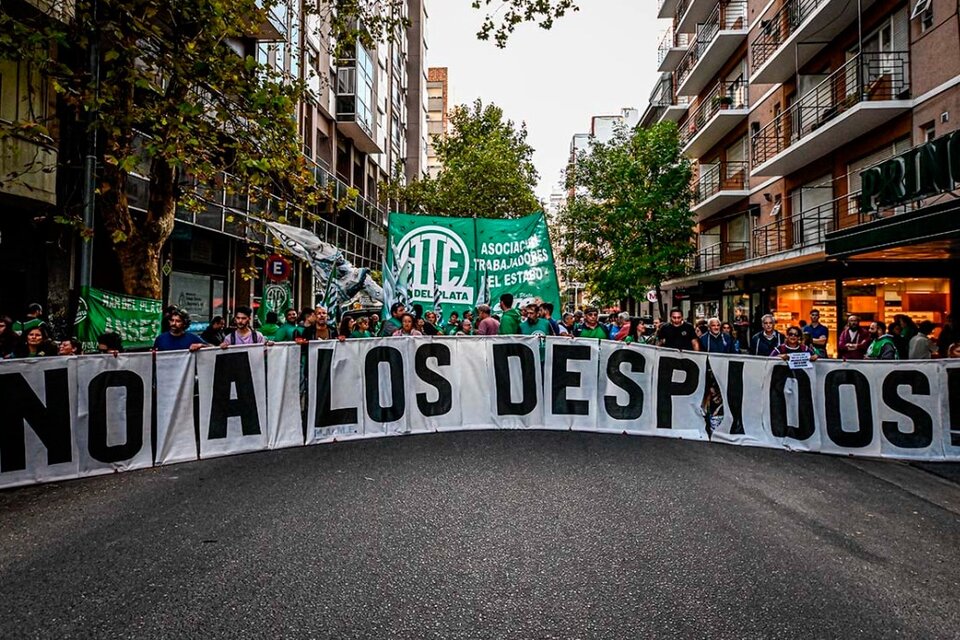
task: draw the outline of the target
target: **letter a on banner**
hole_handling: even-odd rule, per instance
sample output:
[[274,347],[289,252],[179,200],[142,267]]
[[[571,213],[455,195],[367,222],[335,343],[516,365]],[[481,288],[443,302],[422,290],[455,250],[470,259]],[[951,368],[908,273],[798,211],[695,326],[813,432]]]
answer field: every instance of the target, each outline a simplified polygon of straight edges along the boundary
[[199,438],[201,458],[268,449],[266,398],[266,368],[264,346],[260,345],[230,347],[226,349],[203,349],[197,352],[197,371],[200,402]]
[[77,367],[78,407],[76,428],[80,470],[80,475],[93,475],[148,467],[152,466],[151,430],[153,359],[152,352],[120,355],[91,355],[82,357],[82,366]]
[[76,381],[75,358],[52,357],[29,360],[0,360],[0,488],[66,479],[77,477],[79,468],[73,433],[72,417],[76,412]]

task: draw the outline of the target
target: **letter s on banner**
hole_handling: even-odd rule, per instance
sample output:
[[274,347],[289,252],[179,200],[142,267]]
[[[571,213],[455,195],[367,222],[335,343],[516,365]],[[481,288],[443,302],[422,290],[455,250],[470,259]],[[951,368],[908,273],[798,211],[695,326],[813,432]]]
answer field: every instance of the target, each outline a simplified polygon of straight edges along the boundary
[[0,360],[0,464],[0,488],[73,478],[77,477],[79,471],[78,460],[73,433],[72,417],[76,415],[76,357],[52,357],[27,360]]
[[602,339],[599,343],[599,369],[597,430],[603,432],[657,435],[654,407],[654,372],[659,350],[647,345],[626,345]]

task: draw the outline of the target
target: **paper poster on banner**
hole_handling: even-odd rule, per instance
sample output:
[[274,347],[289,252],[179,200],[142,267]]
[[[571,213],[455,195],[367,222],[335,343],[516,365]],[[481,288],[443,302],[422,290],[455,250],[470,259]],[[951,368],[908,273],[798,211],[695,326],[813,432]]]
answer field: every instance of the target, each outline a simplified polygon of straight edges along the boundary
[[779,445],[763,422],[763,404],[760,397],[768,373],[774,362],[768,358],[722,354],[708,354],[708,363],[715,380],[722,399],[719,424],[714,424],[710,440],[734,444],[753,446],[779,447]]
[[490,338],[481,336],[451,338],[458,346],[458,356],[456,368],[459,374],[460,385],[454,389],[455,402],[459,404],[463,424],[437,428],[441,431],[448,430],[480,430],[496,428],[492,421],[491,404],[490,400],[494,393],[494,385],[490,371],[492,366],[488,360],[490,351],[487,342]]
[[708,440],[706,429],[706,413],[704,409],[704,399],[706,387],[707,357],[705,353],[667,349],[659,349],[653,364],[655,426],[657,436],[699,440]]
[[657,435],[654,407],[654,376],[657,351],[654,347],[616,342],[599,339],[599,350],[597,400],[597,428],[598,432]]
[[266,352],[267,402],[267,432],[268,448],[274,449],[304,445],[304,436],[301,418],[301,363],[303,351],[301,345],[290,343],[279,343],[268,348]]
[[811,356],[810,352],[796,352],[788,354],[788,364],[791,369],[810,369],[814,367],[810,357]]
[[940,385],[940,395],[936,396],[939,402],[941,419],[939,424],[934,428],[935,433],[939,433],[945,458],[949,460],[960,460],[960,360],[954,359],[938,361]]
[[768,358],[761,393],[762,420],[763,428],[769,431],[773,446],[791,450],[804,451],[819,451],[821,438],[821,413],[814,405],[820,367],[816,366],[812,369],[790,369],[787,363],[775,358]]
[[588,339],[571,339],[563,337],[547,337],[545,341],[545,356],[543,393],[544,428],[562,430],[575,429],[592,431],[597,429],[598,413],[597,395],[598,385],[598,370],[600,358],[600,341]]
[[30,359],[0,360],[0,464],[0,488],[66,479],[77,477],[79,470],[74,434],[74,418],[76,413],[76,357],[48,357]]
[[156,463],[160,465],[194,460],[198,459],[196,432],[194,419],[195,355],[188,351],[156,352],[155,363],[156,370],[157,434]]
[[364,419],[363,432],[356,437],[374,437],[388,435],[402,435],[410,432],[409,412],[412,399],[409,381],[413,379],[413,368],[412,363],[414,348],[422,341],[407,337],[389,337],[364,341],[366,348],[361,358],[363,370],[363,413]]
[[463,421],[461,398],[462,378],[462,365],[465,360],[459,346],[470,342],[453,336],[416,339],[412,352],[414,373],[408,402],[409,410],[409,424],[411,433],[422,433],[459,428]]
[[206,458],[268,449],[266,395],[266,373],[265,348],[262,344],[245,346],[232,346],[227,349],[202,349],[196,352],[199,401],[199,435],[200,457]]
[[486,359],[488,363],[487,374],[492,389],[487,410],[492,424],[499,428],[514,429],[543,428],[542,372],[540,338],[536,336],[498,336],[486,338],[483,342],[488,351]]
[[315,444],[337,440],[363,437],[364,416],[363,362],[370,340],[348,340],[344,342],[324,341],[314,341],[309,344],[308,357],[308,404],[306,436],[306,444]]
[[151,433],[153,353],[134,353],[117,355],[92,355],[83,357],[83,366],[77,367],[77,409],[76,432],[80,476],[93,475],[151,467],[153,463]]

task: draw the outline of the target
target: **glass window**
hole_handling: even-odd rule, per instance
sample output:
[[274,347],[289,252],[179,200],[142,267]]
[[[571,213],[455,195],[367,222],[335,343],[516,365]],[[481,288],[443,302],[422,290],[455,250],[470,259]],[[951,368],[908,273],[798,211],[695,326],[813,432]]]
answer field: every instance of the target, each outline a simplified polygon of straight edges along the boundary
[[940,327],[950,312],[950,280],[945,278],[903,278],[888,277],[843,280],[844,306],[845,314],[854,313],[858,315],[863,326],[876,319],[890,324],[896,314],[908,315],[916,324],[926,319]]
[[776,323],[776,329],[784,333],[788,327],[805,325],[810,322],[810,313],[814,308],[820,312],[820,323],[829,329],[827,348],[828,355],[834,357],[836,352],[838,322],[837,317],[835,281],[817,281],[776,287],[776,306],[773,312]]

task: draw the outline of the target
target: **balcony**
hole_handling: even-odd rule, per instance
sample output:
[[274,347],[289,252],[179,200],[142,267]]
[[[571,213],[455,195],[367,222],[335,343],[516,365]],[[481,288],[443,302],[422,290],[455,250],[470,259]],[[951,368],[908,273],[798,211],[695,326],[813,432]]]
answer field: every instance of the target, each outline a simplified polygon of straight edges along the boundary
[[729,242],[719,242],[701,249],[694,255],[692,268],[695,273],[702,273],[714,270],[728,264],[732,264],[744,261],[749,253],[750,246],[749,242],[733,241]]
[[747,86],[743,82],[730,83],[722,82],[717,84],[692,113],[680,131],[680,140],[685,154],[693,158],[701,157],[739,124],[749,115]]
[[[717,0],[681,0],[678,4],[676,12],[677,18],[675,25],[678,32],[695,34],[702,23],[708,22],[710,17],[715,10],[717,5]],[[746,9],[744,6],[744,14]]]
[[749,185],[747,179],[748,165],[747,161],[732,161],[701,165],[699,178],[694,187],[694,204],[691,208],[698,222],[704,220],[710,216],[749,197]]
[[861,54],[853,58],[802,97],[752,137],[753,176],[777,176],[789,174],[824,156],[911,109],[909,54],[905,52],[871,52]]
[[875,0],[862,0],[858,3],[845,0],[789,0],[767,18],[761,19],[759,35],[751,42],[751,84],[772,84],[786,81],[797,68],[801,68],[857,18],[858,4],[864,12]]
[[659,0],[657,18],[662,19],[673,18],[676,14],[679,0]]
[[686,97],[680,97],[675,94],[673,73],[663,73],[651,94],[650,103],[651,119],[654,123],[664,121],[678,122],[687,111],[690,100]]
[[678,85],[677,90],[678,95],[695,96],[700,94],[710,81],[746,39],[748,31],[746,21],[746,0],[729,0],[717,4],[704,22],[698,25],[696,38],[677,68]]
[[671,26],[664,34],[661,40],[658,51],[658,71],[663,72],[674,72],[686,53],[692,39],[690,34],[677,32],[676,33]]
[[356,148],[362,152],[370,154],[376,154],[384,152],[377,144],[374,129],[375,125],[374,96],[373,90],[374,80],[373,64],[369,54],[362,46],[357,45],[357,58],[338,60],[336,91],[336,117],[338,130],[353,141]]

